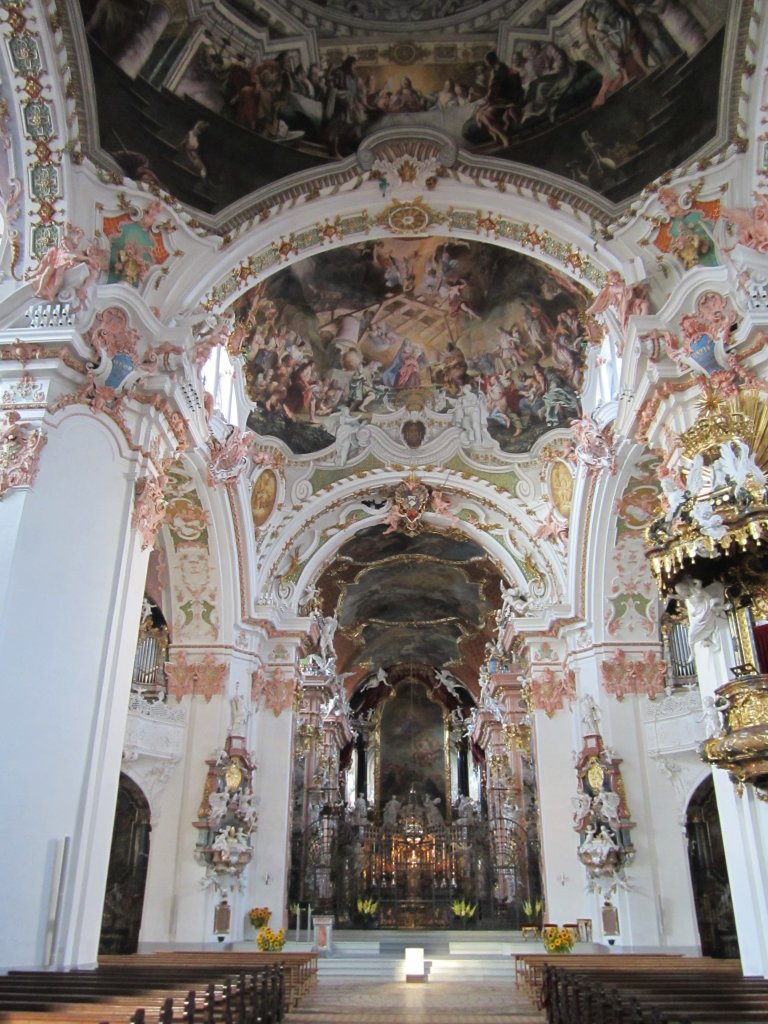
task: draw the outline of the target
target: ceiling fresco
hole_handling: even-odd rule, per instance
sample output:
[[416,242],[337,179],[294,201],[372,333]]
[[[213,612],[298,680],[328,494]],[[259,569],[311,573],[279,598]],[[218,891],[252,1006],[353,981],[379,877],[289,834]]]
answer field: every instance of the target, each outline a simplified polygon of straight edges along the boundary
[[479,545],[463,537],[427,531],[412,538],[400,533],[386,535],[384,526],[374,526],[360,533],[341,548],[335,559],[318,583],[325,607],[334,607],[339,623],[335,638],[340,671],[354,673],[359,680],[358,670],[368,668],[391,670],[394,666],[470,666],[491,636],[490,625],[496,625],[492,613],[500,602],[500,574]]
[[718,0],[538,0],[476,3],[471,0],[360,0],[228,2],[208,0],[160,5],[141,0],[79,0],[98,100],[99,142],[130,177],[161,186],[195,208],[212,213],[292,173],[320,167],[354,153],[363,139],[379,129],[402,127],[412,133],[423,127],[442,131],[464,149],[555,173],[618,202],[634,195],[668,168],[686,160],[716,135],[725,21],[729,5]]
[[581,414],[579,395],[583,382],[587,342],[580,317],[590,300],[586,290],[562,274],[525,255],[488,244],[444,238],[371,241],[328,251],[288,267],[251,289],[234,304],[234,334],[244,356],[247,395],[255,405],[247,424],[257,433],[280,438],[296,453],[318,452],[375,415],[426,405],[458,425],[462,402],[477,401],[489,433],[507,453],[524,452],[546,431],[567,425]]

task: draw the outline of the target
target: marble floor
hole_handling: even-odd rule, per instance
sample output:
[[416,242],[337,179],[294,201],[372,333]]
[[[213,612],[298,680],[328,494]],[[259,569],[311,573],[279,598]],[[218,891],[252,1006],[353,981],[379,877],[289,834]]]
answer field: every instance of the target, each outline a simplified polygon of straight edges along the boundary
[[382,981],[363,978],[359,980],[320,978],[317,986],[301,1006],[286,1015],[286,1024],[323,1024],[329,1022],[360,1024],[544,1024],[546,1016],[535,1009],[523,993],[516,988],[513,980],[473,981],[468,979],[432,980],[422,983],[406,983],[402,981]]

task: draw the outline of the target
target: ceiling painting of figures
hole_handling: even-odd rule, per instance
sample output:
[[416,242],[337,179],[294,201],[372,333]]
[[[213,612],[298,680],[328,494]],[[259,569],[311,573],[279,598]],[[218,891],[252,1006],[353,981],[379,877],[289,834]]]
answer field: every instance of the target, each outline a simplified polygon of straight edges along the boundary
[[287,267],[248,291],[234,304],[235,330],[244,360],[247,394],[254,406],[247,424],[257,433],[282,439],[296,454],[320,451],[375,416],[385,416],[403,406],[424,405],[459,427],[472,406],[487,433],[508,453],[526,452],[545,431],[567,425],[581,414],[579,395],[583,383],[587,343],[580,317],[590,300],[585,289],[564,275],[525,255],[488,244],[446,238],[373,240],[329,251]]
[[130,177],[164,187],[190,205],[212,213],[292,173],[318,168],[354,153],[363,139],[381,128],[438,129],[471,153],[499,157],[557,174],[617,202],[636,194],[669,166],[689,158],[716,135],[721,84],[724,25],[729,4],[714,0],[537,0],[487,3],[382,0],[262,2],[200,0],[195,4],[118,0],[79,0],[79,12],[88,42],[98,108],[98,141]]
[[344,545],[317,584],[325,608],[333,608],[338,620],[336,643],[339,671],[354,671],[366,666],[383,666],[389,671],[394,665],[455,666],[470,664],[476,673],[496,624],[492,613],[498,605],[501,590],[499,573],[479,544],[460,536],[426,532],[414,537],[388,532],[383,524],[363,530]]

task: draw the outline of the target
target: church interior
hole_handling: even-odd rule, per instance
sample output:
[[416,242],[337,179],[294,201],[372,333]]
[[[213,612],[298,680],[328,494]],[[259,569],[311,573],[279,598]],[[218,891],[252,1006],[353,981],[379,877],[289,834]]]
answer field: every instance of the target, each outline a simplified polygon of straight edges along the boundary
[[0,5],[0,642],[5,714],[0,719],[9,829],[0,846],[5,908],[0,970],[93,968],[98,958],[172,949],[300,948],[303,932],[323,951],[357,933],[510,935],[541,949],[542,926],[565,926],[576,947],[739,959],[744,976],[768,978],[768,90],[768,20],[761,0],[1,0]]

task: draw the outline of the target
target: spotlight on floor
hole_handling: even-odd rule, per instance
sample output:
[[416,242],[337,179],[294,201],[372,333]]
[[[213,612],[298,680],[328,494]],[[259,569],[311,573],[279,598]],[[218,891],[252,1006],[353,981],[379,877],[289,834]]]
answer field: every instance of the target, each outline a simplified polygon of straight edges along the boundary
[[405,955],[405,966],[406,982],[422,982],[426,981],[425,974],[424,948],[406,947],[404,951]]

